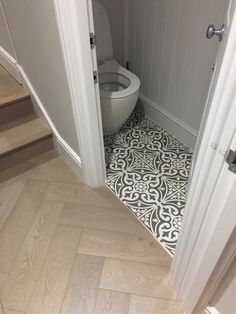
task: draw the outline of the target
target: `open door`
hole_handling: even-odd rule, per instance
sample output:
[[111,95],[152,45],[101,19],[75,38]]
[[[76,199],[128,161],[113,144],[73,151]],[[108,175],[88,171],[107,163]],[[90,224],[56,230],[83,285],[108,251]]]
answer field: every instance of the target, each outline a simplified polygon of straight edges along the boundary
[[[194,165],[194,169],[184,217],[184,221],[172,267],[172,279],[175,288],[184,302],[187,313],[192,313],[197,304],[211,274],[230,236],[232,229],[231,223],[235,225],[235,214],[232,209],[226,209],[226,204],[230,201],[230,197],[234,197],[234,193],[230,194],[235,186],[236,175],[229,171],[226,162],[226,158],[230,148],[232,145],[232,150],[236,150],[236,142],[232,142],[236,126],[235,118],[236,114],[236,106],[235,99],[236,83],[235,79],[236,67],[236,39],[235,35],[236,29],[236,0],[231,0],[229,6],[224,23],[224,36],[219,49],[215,73],[211,86],[208,98],[205,116],[202,125],[197,148],[197,158]],[[231,211],[232,219],[227,221],[220,227],[220,217],[225,217],[227,210]],[[212,242],[218,231],[222,231],[224,236],[220,242]]]

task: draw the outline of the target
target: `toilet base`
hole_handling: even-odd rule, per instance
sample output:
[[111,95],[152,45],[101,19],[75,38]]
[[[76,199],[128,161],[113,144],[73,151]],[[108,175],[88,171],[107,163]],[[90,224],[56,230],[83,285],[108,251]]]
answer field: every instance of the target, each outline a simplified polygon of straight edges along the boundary
[[128,97],[115,99],[101,98],[101,107],[103,127],[103,131],[105,135],[108,134],[113,134],[119,130],[129,117],[133,111],[137,102],[139,93],[139,91],[136,92]]

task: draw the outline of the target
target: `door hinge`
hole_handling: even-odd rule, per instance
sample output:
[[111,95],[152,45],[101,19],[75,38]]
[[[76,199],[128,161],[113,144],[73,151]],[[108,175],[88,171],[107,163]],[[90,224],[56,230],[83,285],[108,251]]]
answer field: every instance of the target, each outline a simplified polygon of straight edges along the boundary
[[236,151],[234,151],[230,149],[230,150],[227,156],[226,161],[227,162],[229,166],[229,170],[233,172],[234,173],[236,173]]
[[90,33],[90,42],[91,50],[92,48],[93,50],[96,45],[96,35],[94,33]]
[[94,71],[93,74],[94,83],[97,84],[98,82],[98,72],[96,71]]

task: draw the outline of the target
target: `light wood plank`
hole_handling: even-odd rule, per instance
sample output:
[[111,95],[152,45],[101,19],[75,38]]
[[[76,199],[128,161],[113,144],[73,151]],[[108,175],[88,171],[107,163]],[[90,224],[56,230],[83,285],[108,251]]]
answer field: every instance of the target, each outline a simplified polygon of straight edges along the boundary
[[4,309],[4,314],[24,314],[24,312],[15,311],[8,309],[4,308],[3,311]]
[[24,90],[18,92],[13,95],[0,98],[0,108],[5,106],[10,105],[17,102],[20,102],[26,99],[30,98],[30,96],[28,92]]
[[38,276],[40,272],[53,235],[57,225],[63,207],[62,203],[51,202],[43,202],[29,230],[17,257],[12,267],[2,292],[2,303],[4,307],[20,311],[26,311],[31,296]]
[[61,224],[83,228],[88,228],[109,231],[122,232],[131,234],[142,235],[147,233],[142,226],[137,220],[134,216],[131,216],[127,209],[123,210],[111,208],[84,205],[74,204],[66,204],[62,214],[60,221]]
[[133,296],[132,294],[130,303],[129,314],[144,314],[142,313],[149,314],[184,314],[183,307],[182,309],[181,303],[166,299],[162,299],[146,297],[134,295]]
[[7,277],[7,274],[5,273],[0,273],[0,295],[1,293],[3,288]]
[[8,273],[21,246],[24,238],[28,231],[30,225],[37,211],[42,200],[44,194],[48,186],[48,182],[41,181],[29,180],[24,189],[22,193],[17,201],[15,206],[9,218],[4,227],[0,236],[0,271]]
[[15,204],[22,191],[25,186],[26,182],[26,178],[19,180],[15,182],[9,183],[4,186],[0,189],[0,230],[2,229]]
[[45,198],[52,200],[59,200],[64,202],[80,204],[93,205],[109,208],[118,208],[125,209],[125,207],[121,201],[106,187],[96,188],[96,189],[88,187],[88,186],[80,184],[69,184],[54,182],[53,181],[50,185]]
[[100,288],[117,291],[136,294],[147,296],[159,297],[172,299],[176,299],[176,295],[173,289],[171,288],[169,280],[169,266],[157,266],[151,265],[111,259],[106,259],[104,265],[103,273],[101,280]]
[[170,257],[160,245],[154,240],[146,236],[138,236],[134,235],[111,232],[101,231],[86,229],[83,233],[80,243],[78,251],[80,254],[84,254],[98,256],[102,256],[112,258],[123,259],[138,262],[148,263],[153,264],[166,265],[170,265],[171,261]]
[[0,107],[0,113],[1,111],[0,118],[0,131],[1,129],[1,125],[4,124],[5,124],[11,121],[17,120],[22,117],[29,115],[29,114],[33,114],[33,108],[32,103],[30,99],[26,99],[19,102],[15,103],[14,104],[1,107],[1,104]]
[[72,267],[73,262],[76,252],[81,233],[81,230],[75,228],[60,226],[57,229],[47,255],[47,257],[41,273],[36,284],[32,298],[27,311],[28,314],[44,314],[48,313],[53,314],[58,314],[61,306]]
[[[47,154],[43,154],[41,158],[43,158],[44,155],[45,161],[38,165],[32,172],[32,177],[35,179],[52,181],[57,182],[62,182],[67,183],[65,182],[76,183],[81,183],[81,182],[79,178],[68,166],[63,160],[60,156],[55,156],[55,153],[50,152]],[[48,156],[50,156],[51,153],[51,157],[49,160]]]
[[14,176],[18,176],[21,173],[28,174],[28,177],[34,178],[35,177],[30,175],[33,170],[36,166],[32,160],[32,158],[52,149],[53,147],[53,142],[52,137],[48,137],[39,141],[32,143],[28,146],[20,149],[21,150],[16,151],[12,154],[8,155],[8,154],[1,158],[0,163],[0,173],[1,171],[0,181],[6,179],[10,178]]
[[[16,127],[27,123],[32,121],[33,120],[37,119],[37,115],[33,112],[28,114],[27,114],[14,119],[10,119],[5,123],[1,123],[0,126],[0,132],[7,131],[5,130],[11,129]],[[0,133],[1,136],[4,133]]]
[[95,306],[96,298],[98,293],[98,289],[102,271],[104,260],[103,258],[90,256],[78,255],[75,261],[70,280],[67,292],[62,307],[61,314],[67,314],[71,313],[76,314],[93,314]]
[[107,290],[99,289],[99,292],[96,304],[95,314],[128,314],[129,304],[130,300],[130,296],[131,295],[118,292]]
[[1,132],[0,137],[0,156],[10,152],[18,149],[30,143],[32,143],[42,138],[49,136],[51,133],[51,131],[46,125],[40,118],[38,118],[19,125],[15,127],[13,127]]

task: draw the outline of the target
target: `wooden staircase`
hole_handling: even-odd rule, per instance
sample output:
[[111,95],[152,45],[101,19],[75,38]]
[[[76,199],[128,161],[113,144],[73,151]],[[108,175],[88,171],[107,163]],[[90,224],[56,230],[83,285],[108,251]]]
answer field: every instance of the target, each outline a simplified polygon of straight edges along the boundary
[[0,70],[0,172],[18,163],[24,161],[48,150],[53,147],[52,134],[51,130],[42,119],[37,117],[33,109],[33,108],[30,96],[27,91],[16,82],[2,67]]

